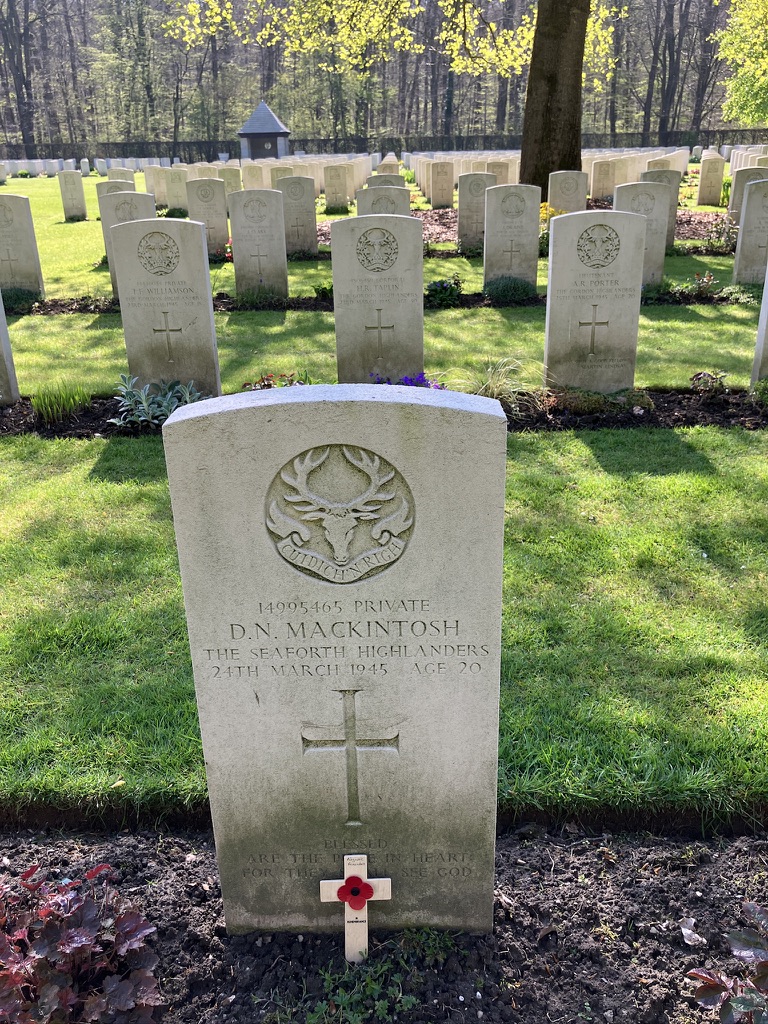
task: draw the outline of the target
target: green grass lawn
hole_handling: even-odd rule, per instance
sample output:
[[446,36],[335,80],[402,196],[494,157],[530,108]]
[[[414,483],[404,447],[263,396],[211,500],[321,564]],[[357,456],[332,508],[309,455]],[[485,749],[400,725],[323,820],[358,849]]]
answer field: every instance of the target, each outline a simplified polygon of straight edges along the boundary
[[[768,601],[765,595],[768,576],[768,434],[709,428],[677,431],[645,429],[509,436],[508,447],[499,806],[511,814],[664,816],[719,825],[733,818],[768,821]],[[0,439],[0,816],[69,809],[72,820],[140,816],[144,822],[205,807],[206,789],[162,445],[160,438],[47,441],[29,436]],[[698,370],[724,370],[731,386],[748,384],[759,308],[732,306],[642,306],[636,380],[639,387],[685,386]],[[77,382],[96,394],[110,394],[127,367],[119,314],[10,317],[9,326],[20,388],[25,395],[57,380]],[[333,314],[288,311],[216,313],[223,390],[229,394],[266,372],[308,372],[315,381],[335,380]],[[523,386],[541,383],[545,309],[523,308],[428,311],[425,316],[426,372],[450,379],[504,359],[517,359]],[[5,189],[31,195],[50,297],[109,293],[108,272],[93,267],[102,250],[99,222],[64,225],[56,181],[11,181]],[[666,274],[679,284],[709,270],[724,284],[730,282],[731,258],[674,256],[667,259]],[[425,260],[426,281],[460,275],[467,293],[481,288],[480,259]],[[306,295],[332,279],[329,261],[289,264],[291,294]],[[233,291],[232,267],[211,268],[213,291]],[[85,181],[89,209],[95,213],[95,177]],[[539,262],[539,289],[546,286],[546,261]]]
[[[723,822],[731,815],[761,815],[768,806],[768,601],[768,529],[764,512],[768,498],[768,435],[706,428],[680,431],[639,430],[509,436],[508,445],[501,727],[500,808],[519,815],[539,808],[558,815],[605,811],[699,816],[708,823]],[[162,446],[160,438],[46,441],[30,436],[0,442],[0,811],[10,813],[32,807],[72,808],[72,814],[143,813],[146,817],[204,807],[205,783]]]
[[[640,387],[687,387],[694,372],[716,369],[728,372],[728,385],[744,387],[749,383],[759,310],[758,306],[647,306],[641,310],[636,382]],[[8,320],[19,386],[23,394],[35,393],[43,384],[58,380],[78,382],[96,394],[111,394],[119,374],[127,372],[125,348],[118,314],[69,314],[54,316],[27,316]],[[240,390],[243,383],[269,372],[308,372],[312,379],[325,382],[335,381],[335,343],[332,313],[285,312],[219,312],[215,316],[223,389],[230,394]],[[542,378],[545,309],[541,307],[428,311],[425,315],[425,355],[427,374],[450,380],[505,358],[521,362],[521,382],[527,386],[540,386]]]

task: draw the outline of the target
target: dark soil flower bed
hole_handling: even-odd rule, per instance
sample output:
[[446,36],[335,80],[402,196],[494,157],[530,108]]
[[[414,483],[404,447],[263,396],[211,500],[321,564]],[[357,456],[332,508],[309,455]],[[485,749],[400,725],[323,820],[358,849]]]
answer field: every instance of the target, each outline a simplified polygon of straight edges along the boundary
[[[155,971],[168,1008],[157,1017],[165,1024],[246,1024],[318,1021],[398,1021],[402,1024],[441,1022],[497,1024],[580,1024],[583,1020],[611,1024],[681,1024],[715,1018],[694,1006],[685,972],[704,965],[738,971],[722,933],[739,925],[742,902],[763,899],[768,850],[767,837],[709,840],[655,838],[649,835],[586,834],[573,825],[554,835],[531,825],[498,837],[494,931],[486,936],[378,932],[374,904],[369,960],[345,977],[342,935],[259,933],[233,938],[225,931],[212,836],[208,831],[123,831],[113,834],[26,830],[0,833],[5,870],[17,875],[33,863],[43,864],[60,877],[78,878],[89,868],[104,861],[114,867],[118,889],[139,907],[158,931],[147,940],[161,960]],[[363,990],[379,973],[388,986],[394,973],[402,977],[393,987],[413,1005],[378,1016]],[[330,1005],[342,989],[352,990],[356,979],[359,990],[352,1005],[360,1017],[332,1015]],[[686,927],[702,945],[688,946],[680,922],[689,918]],[[322,1000],[329,1006],[325,1016],[310,1016]]]
[[[749,392],[732,390],[703,394],[689,390],[643,391],[644,405],[633,405],[631,400],[610,403],[609,407],[598,411],[579,411],[577,407],[545,406],[537,396],[521,395],[519,407],[515,410],[506,405],[509,431],[549,431],[575,429],[626,428],[642,426],[671,428],[702,425],[740,428],[754,430],[768,427],[768,408],[758,405]],[[114,398],[95,398],[87,409],[59,423],[46,426],[34,414],[30,400],[24,397],[13,406],[0,408],[0,436],[36,433],[45,438],[66,437],[85,438],[118,434],[130,436],[155,432],[150,429],[131,430],[107,422],[118,414],[118,400]]]

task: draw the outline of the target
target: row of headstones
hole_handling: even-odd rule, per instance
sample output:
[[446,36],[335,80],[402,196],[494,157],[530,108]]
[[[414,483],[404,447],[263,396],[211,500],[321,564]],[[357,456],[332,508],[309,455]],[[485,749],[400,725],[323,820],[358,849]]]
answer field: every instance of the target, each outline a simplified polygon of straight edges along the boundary
[[[640,303],[647,243],[655,234],[653,217],[627,211],[596,211],[560,216],[552,220],[545,334],[545,384],[611,393],[633,387]],[[221,394],[204,226],[199,222],[142,220],[117,224],[110,231],[130,373],[144,383],[165,379],[193,380],[206,394]],[[357,382],[415,377],[423,371],[423,234],[420,220],[399,216],[366,216],[332,224],[334,299],[338,381]],[[527,206],[536,208],[536,190],[530,186],[498,186],[489,193],[488,223],[502,220],[504,199],[515,197],[514,210],[521,219]],[[666,205],[665,186],[653,183],[639,186],[661,206]],[[663,225],[654,244],[664,244]]]

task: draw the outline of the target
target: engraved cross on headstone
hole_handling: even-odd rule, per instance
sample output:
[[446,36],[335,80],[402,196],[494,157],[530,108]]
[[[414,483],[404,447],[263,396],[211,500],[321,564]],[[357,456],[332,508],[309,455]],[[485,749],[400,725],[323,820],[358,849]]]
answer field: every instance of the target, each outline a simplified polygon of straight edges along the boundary
[[509,240],[510,244],[510,248],[502,250],[504,254],[509,255],[509,268],[512,269],[513,263],[513,256],[520,255],[521,251],[519,248],[515,250],[514,246],[515,240],[511,238]]
[[387,901],[391,899],[391,880],[387,878],[375,879],[367,879],[367,855],[344,855],[344,878],[340,880],[320,880],[320,902],[345,902],[345,957],[348,962],[360,963],[368,956],[368,928],[367,905],[368,900],[379,901]]
[[595,333],[596,327],[601,326],[608,327],[610,322],[608,321],[604,321],[600,322],[596,320],[597,314],[598,304],[592,304],[592,311],[593,309],[592,320],[589,322],[583,322],[579,321],[579,328],[590,327],[591,329],[590,345],[589,354],[595,354]]
[[297,215],[294,224],[290,225],[291,228],[296,231],[296,238],[298,241],[301,236],[301,231],[303,230],[304,226],[303,222],[300,222]]
[[377,362],[383,362],[382,339],[382,331],[395,331],[395,325],[382,325],[381,321],[383,309],[377,307],[377,325],[371,326],[365,326],[364,331],[377,331]]
[[344,722],[343,726],[344,734],[343,738],[320,739],[310,738],[302,731],[301,735],[303,752],[345,750],[346,760],[347,817],[346,825],[354,826],[361,825],[360,815],[358,769],[358,750],[393,750],[399,754],[399,732],[392,737],[378,738],[359,738],[357,734],[356,695],[360,690],[351,689],[333,691],[341,694],[342,700]]
[[164,323],[164,327],[153,329],[153,333],[165,334],[165,340],[167,348],[168,362],[174,362],[170,335],[173,333],[182,333],[183,329],[181,328],[173,329],[169,327],[168,319],[169,315],[169,311],[163,311]]
[[473,215],[473,225],[472,230],[477,234],[484,234],[484,218],[482,214],[476,211]]
[[0,259],[0,264],[4,263],[8,263],[9,267],[10,280],[15,281],[15,272],[13,266],[13,264],[20,261],[16,258],[12,258],[9,246],[6,249],[6,256]]
[[262,273],[262,269],[261,260],[269,255],[267,254],[262,254],[257,252],[256,254],[250,254],[250,258],[256,258],[258,262],[258,273],[261,277]]

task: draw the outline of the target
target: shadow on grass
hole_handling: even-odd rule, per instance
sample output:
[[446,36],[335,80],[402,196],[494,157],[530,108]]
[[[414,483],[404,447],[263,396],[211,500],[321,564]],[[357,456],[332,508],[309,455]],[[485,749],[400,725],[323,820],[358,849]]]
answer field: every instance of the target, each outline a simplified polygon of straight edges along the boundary
[[89,478],[116,483],[139,483],[143,484],[163,481],[167,479],[162,437],[158,435],[145,437],[112,437],[108,439],[89,473]]
[[649,428],[645,432],[644,443],[638,444],[637,431],[587,431],[579,434],[580,438],[589,449],[597,462],[604,471],[612,475],[627,477],[638,475],[678,475],[683,473],[713,475],[716,471],[709,458],[690,444],[684,434],[671,430],[656,430]]

